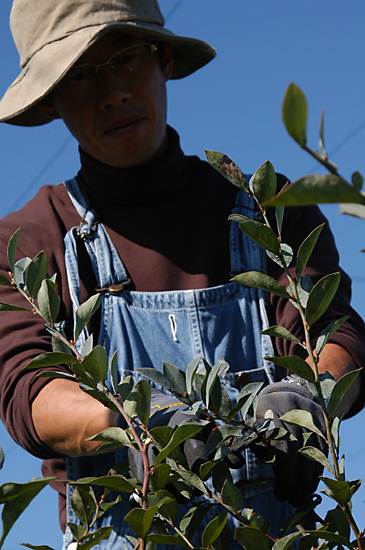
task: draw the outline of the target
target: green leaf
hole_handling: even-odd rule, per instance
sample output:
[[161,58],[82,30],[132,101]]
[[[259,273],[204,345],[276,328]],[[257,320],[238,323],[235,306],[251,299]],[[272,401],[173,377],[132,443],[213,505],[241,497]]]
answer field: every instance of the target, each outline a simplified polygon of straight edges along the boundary
[[73,482],[69,482],[70,485],[77,487],[95,485],[119,492],[134,493],[134,487],[130,481],[126,479],[123,475],[119,474],[116,474],[99,477],[85,477]]
[[109,450],[114,449],[120,448],[125,446],[135,448],[127,432],[121,428],[117,427],[111,427],[102,431],[97,434],[86,439],[92,441],[102,441],[106,443],[106,446],[102,445],[102,449],[108,448]]
[[241,170],[231,159],[224,154],[220,152],[209,150],[205,150],[206,157],[210,165],[214,168],[229,181],[234,185],[239,188],[243,189],[247,191],[249,190],[247,183]]
[[326,486],[328,490],[321,491],[341,505],[345,505],[350,501],[351,497],[351,487],[349,481],[341,481],[335,480],[321,476],[320,478]]
[[302,274],[313,251],[314,247],[325,224],[322,224],[313,230],[307,237],[303,242],[299,248],[297,256],[296,267],[296,276],[299,280]]
[[150,481],[152,484],[154,490],[159,490],[164,489],[168,481],[170,476],[171,469],[170,464],[164,463],[159,465],[153,469],[153,473],[150,477]]
[[187,368],[185,373],[186,381],[186,388],[187,392],[190,396],[193,390],[193,382],[195,374],[199,366],[199,364],[201,359],[202,358],[198,357],[191,361]]
[[15,258],[17,245],[19,234],[20,228],[18,228],[11,237],[8,243],[7,252],[8,263],[11,271],[14,273]]
[[43,279],[37,297],[38,306],[43,318],[48,324],[52,326],[55,322],[57,318],[59,312],[60,306],[60,298],[57,293],[57,288],[54,282],[48,279]]
[[270,550],[271,546],[269,540],[262,531],[250,526],[244,527],[239,527],[235,529],[235,539],[242,545],[245,550]]
[[104,382],[107,376],[108,372],[108,356],[106,350],[102,345],[98,345],[82,360],[81,365],[85,371],[91,378],[93,380],[93,384],[91,387],[95,388],[97,382]]
[[96,506],[94,499],[91,494],[83,490],[76,487],[72,494],[71,501],[71,505],[76,515],[79,519],[82,525],[89,527],[94,515]]
[[31,261],[32,260],[28,257],[24,257],[16,262],[14,266],[14,277],[13,279],[17,286],[25,290],[26,286],[25,276],[27,267]]
[[303,533],[299,532],[294,532],[279,539],[275,542],[272,548],[272,550],[290,550],[292,547],[292,542],[298,538]]
[[325,157],[327,157],[327,154],[325,146],[324,133],[324,110],[322,110],[320,120],[319,131],[320,137],[319,142],[319,146],[320,150]]
[[280,243],[280,247],[281,255],[279,256],[269,251],[266,251],[266,252],[270,259],[284,269],[285,269],[285,266],[289,267],[292,261],[293,257],[293,252],[292,248],[288,245],[284,243]]
[[197,423],[197,421],[191,420],[193,421],[188,420],[174,430],[172,437],[167,445],[161,450],[156,459],[155,466],[159,465],[169,454],[170,452],[186,440],[191,438],[195,436],[203,427],[205,423]]
[[[357,550],[358,546],[354,543],[352,543],[347,539],[336,533],[332,533],[327,530],[319,529],[315,531],[307,531],[308,534],[314,535],[318,539],[319,537],[327,541],[335,543],[339,545],[345,546],[350,549]],[[336,547],[339,548],[339,546]]]
[[69,527],[71,532],[74,539],[79,540],[84,536],[87,531],[87,528],[79,524],[75,524],[71,522],[68,522],[67,525]]
[[114,500],[110,501],[103,501],[99,502],[99,505],[96,517],[99,518],[111,508],[115,505],[119,503],[122,499],[121,495],[117,495],[117,496]]
[[206,442],[206,453],[208,456],[212,453],[227,440],[233,437],[242,435],[242,428],[239,426],[234,426],[225,424],[217,426],[210,434]]
[[275,210],[275,214],[277,226],[278,234],[281,236],[283,221],[284,217],[285,207],[281,206],[277,206]]
[[10,279],[1,274],[0,275],[0,285],[9,286],[9,287],[13,287],[13,285],[11,283]]
[[34,478],[26,483],[6,483],[0,486],[0,504],[3,504],[2,517],[2,535],[0,541],[0,547],[1,547],[15,522],[41,490],[49,484],[51,480],[56,479],[53,477],[49,477],[45,478]]
[[[335,380],[332,374],[328,370],[324,373],[320,373],[318,378],[320,385],[322,396],[325,400],[329,397],[335,384]],[[308,387],[315,397],[320,397],[316,383],[309,382],[308,381]]]
[[181,537],[177,535],[173,535],[159,534],[152,533],[147,536],[147,541],[157,545],[161,544],[164,545],[169,546],[188,547],[188,545]]
[[264,358],[294,373],[311,382],[314,382],[315,376],[313,371],[310,366],[305,360],[298,356],[289,356],[267,357]]
[[364,179],[361,173],[357,171],[353,173],[351,178],[352,184],[354,187],[360,191],[361,191],[362,187],[363,187]]
[[[365,219],[365,205],[361,204],[340,204],[339,207],[339,211],[341,214],[345,214],[360,218],[361,219]],[[361,250],[362,253],[365,250]]]
[[40,288],[42,281],[47,278],[48,270],[47,257],[45,252],[41,251],[29,264],[26,271],[26,284],[28,291],[32,298],[36,297]]
[[276,325],[273,326],[268,328],[262,331],[261,330],[261,334],[268,335],[272,337],[279,338],[281,338],[294,342],[302,347],[305,347],[300,340],[293,335],[293,334],[284,327]]
[[151,385],[145,380],[140,380],[136,385],[133,392],[129,394],[128,398],[124,402],[124,407],[125,411],[130,418],[138,417],[144,426],[147,426],[150,415]]
[[290,136],[302,147],[306,145],[307,138],[306,137],[308,112],[307,100],[305,95],[301,89],[292,82],[288,87],[283,101],[282,110],[282,116],[284,124]]
[[314,447],[304,447],[297,452],[299,452],[303,455],[307,457],[307,458],[320,463],[325,468],[334,476],[334,472],[331,464],[329,460],[325,454],[321,451],[318,449]]
[[92,296],[84,303],[80,305],[76,312],[76,320],[74,332],[74,340],[76,343],[80,334],[100,306],[101,300],[100,293]]
[[317,434],[323,438],[323,435],[319,428],[316,427],[313,421],[313,418],[311,413],[307,411],[303,410],[294,409],[286,413],[279,418],[284,422],[300,426],[309,430]]
[[175,522],[178,510],[178,503],[176,499],[167,491],[162,490],[155,493],[148,493],[148,508],[154,506],[158,506],[159,514],[166,518],[171,522]]
[[182,469],[176,470],[176,472],[186,485],[190,488],[190,492],[192,493],[191,488],[197,489],[204,494],[208,496],[209,494],[203,482],[198,475],[191,471],[186,470]]
[[30,311],[30,309],[17,306],[9,304],[2,302],[0,302],[0,311]]
[[333,420],[331,428],[331,434],[335,448],[337,454],[339,452],[340,444],[340,439],[339,432],[342,418],[341,420],[338,416]]
[[165,388],[170,389],[170,384],[168,379],[167,376],[160,371],[154,368],[148,367],[140,367],[135,369],[136,371],[140,373],[145,377],[159,385]]
[[162,371],[166,377],[169,383],[169,390],[173,392],[179,396],[183,396],[186,392],[185,372],[180,369],[176,366],[172,364],[167,362],[163,362]]
[[151,387],[147,380],[140,380],[135,386],[133,394],[138,395],[137,405],[136,409],[136,413],[138,417],[144,426],[148,425],[150,414],[151,392]]
[[85,357],[90,354],[93,349],[93,334],[90,334],[86,341],[85,342],[82,346],[80,351],[80,355],[83,357]]
[[328,413],[330,417],[334,416],[346,392],[358,376],[362,369],[359,369],[354,371],[348,372],[337,381],[334,386],[327,406]]
[[337,291],[341,279],[340,273],[333,273],[323,277],[323,278],[318,281],[311,291],[309,295],[305,313],[306,320],[309,326],[311,326],[325,313],[332,301]]
[[109,368],[111,383],[114,394],[118,393],[118,372],[117,355],[117,351],[116,349],[112,356],[109,364]]
[[275,232],[269,227],[259,222],[248,220],[246,221],[240,222],[239,226],[241,230],[249,236],[254,242],[260,246],[278,256],[280,250],[278,238]]
[[250,271],[238,275],[231,279],[231,280],[244,286],[258,288],[262,289],[278,296],[288,299],[290,299],[290,295],[286,291],[276,280],[269,276],[260,272],[254,271]]
[[77,550],[88,550],[93,547],[97,545],[101,540],[107,540],[112,532],[112,525],[107,527],[102,527],[93,532],[89,533],[81,538],[78,543]]
[[147,510],[135,508],[130,511],[125,517],[125,521],[129,524],[139,538],[145,538],[149,531],[151,527],[153,519],[155,515],[158,511],[158,506],[154,506]]
[[350,533],[350,526],[348,522],[345,514],[343,510],[338,506],[336,508],[327,512],[324,522],[328,527],[328,531],[333,533],[337,532],[340,535],[348,539],[349,541]]
[[243,497],[242,493],[238,487],[233,483],[229,480],[226,480],[223,487],[221,495],[222,500],[224,505],[228,507],[235,512],[239,512],[243,506]]
[[53,366],[57,366],[62,364],[66,364],[74,362],[77,362],[77,359],[69,354],[57,352],[48,352],[39,355],[32,360],[23,370],[29,370],[47,367]]
[[319,357],[325,345],[328,341],[334,332],[337,331],[340,326],[349,319],[349,316],[344,316],[330,323],[329,323],[321,333],[317,340],[316,345],[316,353],[318,357]]
[[117,387],[117,392],[121,397],[121,398],[124,402],[128,397],[130,394],[132,390],[134,385],[133,378],[130,376],[123,378],[120,382]]
[[326,174],[324,175],[309,175],[301,178],[290,184],[281,191],[272,199],[264,204],[263,207],[276,206],[291,206],[333,203],[351,203],[365,205],[365,197],[364,195],[338,176],[333,174]]
[[240,392],[238,396],[237,401],[238,411],[240,411],[242,417],[244,420],[248,414],[252,417],[255,417],[256,406],[255,406],[257,395],[263,384],[262,382],[258,382],[254,383],[250,383],[244,386]]
[[55,550],[47,545],[34,545],[26,543],[22,543],[21,545],[25,547],[29,548],[33,550]]
[[205,528],[202,535],[202,545],[207,548],[213,544],[222,532],[227,522],[227,512],[223,512],[211,520]]
[[258,203],[260,204],[270,199],[275,195],[277,186],[277,179],[276,175],[275,170],[272,164],[268,160],[260,166],[256,172],[252,177],[250,181],[250,187]]
[[220,380],[218,379],[218,374],[220,370],[220,365],[218,362],[211,370],[207,378],[206,389],[206,395],[205,402],[207,405],[208,409],[217,414],[220,408],[222,391]]

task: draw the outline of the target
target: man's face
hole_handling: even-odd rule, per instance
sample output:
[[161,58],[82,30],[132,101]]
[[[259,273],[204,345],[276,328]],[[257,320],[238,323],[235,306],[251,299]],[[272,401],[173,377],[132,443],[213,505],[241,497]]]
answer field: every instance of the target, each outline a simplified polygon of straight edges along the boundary
[[[157,53],[152,53],[137,70],[119,76],[107,65],[100,68],[93,84],[85,89],[72,88],[65,90],[56,87],[47,98],[39,105],[52,118],[62,118],[69,130],[77,140],[83,150],[98,160],[111,166],[124,168],[140,165],[150,160],[160,150],[166,135],[166,114],[167,108],[166,83],[172,72],[172,54],[170,46],[165,44],[165,53],[163,67]],[[129,46],[143,41],[114,32],[104,36],[97,42],[78,60],[77,65],[90,63],[103,64],[115,53]]]

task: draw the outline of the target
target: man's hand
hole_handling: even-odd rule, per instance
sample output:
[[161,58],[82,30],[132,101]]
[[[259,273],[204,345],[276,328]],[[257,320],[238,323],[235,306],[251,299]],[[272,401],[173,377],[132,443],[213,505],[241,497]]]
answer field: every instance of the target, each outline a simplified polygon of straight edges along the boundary
[[[275,477],[274,492],[279,501],[288,501],[295,507],[299,506],[307,501],[316,490],[323,468],[320,464],[305,457],[297,451],[303,447],[303,433],[309,430],[293,425],[285,424],[278,419],[289,411],[296,409],[307,411],[312,414],[314,424],[325,434],[325,425],[321,406],[308,389],[295,382],[278,382],[264,388],[258,395],[257,418],[262,419],[272,416],[276,427],[284,427],[297,439],[293,441],[283,440],[273,440],[270,444],[275,450],[275,461],[274,465]],[[327,456],[328,448],[325,439],[312,432],[307,445],[320,449]],[[265,459],[268,453],[267,447],[262,444],[255,443],[250,447],[259,459]]]

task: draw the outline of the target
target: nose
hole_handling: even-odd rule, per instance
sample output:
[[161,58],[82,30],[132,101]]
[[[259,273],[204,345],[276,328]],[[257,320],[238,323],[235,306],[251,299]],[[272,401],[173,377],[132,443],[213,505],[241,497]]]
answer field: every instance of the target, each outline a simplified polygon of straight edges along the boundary
[[108,67],[104,67],[99,72],[98,76],[99,106],[102,110],[109,110],[113,108],[117,108],[124,104],[127,104],[131,99],[131,92],[125,77],[120,76],[115,73]]

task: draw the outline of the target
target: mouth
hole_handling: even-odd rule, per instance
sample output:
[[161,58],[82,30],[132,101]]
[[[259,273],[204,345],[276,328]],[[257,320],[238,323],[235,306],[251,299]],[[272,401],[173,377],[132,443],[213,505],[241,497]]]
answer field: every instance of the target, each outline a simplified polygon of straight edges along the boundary
[[141,116],[137,118],[125,118],[120,120],[114,121],[104,129],[103,134],[105,135],[122,134],[139,129],[143,125],[144,120]]

